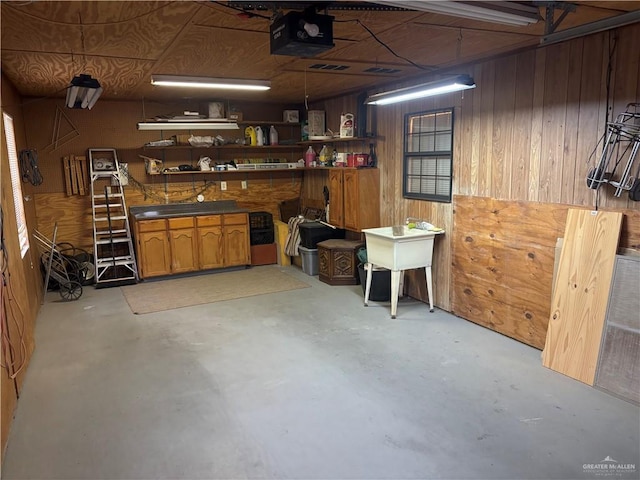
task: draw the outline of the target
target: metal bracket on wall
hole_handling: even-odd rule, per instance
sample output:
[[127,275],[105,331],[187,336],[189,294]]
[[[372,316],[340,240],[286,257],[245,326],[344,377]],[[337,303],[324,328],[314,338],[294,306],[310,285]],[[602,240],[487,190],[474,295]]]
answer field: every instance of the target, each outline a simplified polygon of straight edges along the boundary
[[[45,151],[52,152],[81,134],[60,106],[56,106],[56,111],[53,126],[51,143],[44,148]],[[72,129],[68,132],[61,137],[60,134],[60,130],[63,118],[65,120],[67,125]]]

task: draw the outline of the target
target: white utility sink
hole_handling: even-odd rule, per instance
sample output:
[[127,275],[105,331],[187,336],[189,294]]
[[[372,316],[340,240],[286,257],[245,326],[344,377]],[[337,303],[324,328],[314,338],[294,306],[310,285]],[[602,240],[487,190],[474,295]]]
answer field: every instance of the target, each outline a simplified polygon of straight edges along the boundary
[[425,267],[427,288],[429,299],[430,309],[433,313],[432,276],[431,268],[432,260],[434,239],[436,235],[444,233],[444,230],[432,230],[410,229],[405,226],[401,227],[402,235],[394,235],[394,230],[399,228],[390,226],[368,229],[364,229],[366,240],[367,257],[368,263],[364,265],[367,275],[364,305],[367,307],[371,282],[371,271],[373,267],[383,267],[391,270],[391,317],[396,318],[397,304],[401,274],[404,270]]

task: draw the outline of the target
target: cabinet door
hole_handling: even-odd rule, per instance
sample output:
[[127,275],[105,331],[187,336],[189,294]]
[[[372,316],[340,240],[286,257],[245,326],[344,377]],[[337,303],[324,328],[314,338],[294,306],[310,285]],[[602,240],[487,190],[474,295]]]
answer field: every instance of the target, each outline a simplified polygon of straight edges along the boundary
[[199,269],[223,268],[224,264],[223,241],[222,226],[212,226],[210,227],[198,227],[198,234]]
[[138,233],[138,258],[140,274],[141,278],[147,278],[155,276],[166,275],[171,274],[171,264],[170,247],[167,235],[166,228],[160,231],[142,232]]
[[233,266],[246,265],[250,265],[249,229],[246,223],[243,225],[225,225],[223,230],[224,242],[224,259],[226,267]]
[[359,217],[359,210],[365,206],[359,204],[359,193],[358,170],[345,170],[343,173],[343,197],[344,219],[344,228],[352,230],[359,230],[360,226]]
[[189,228],[185,229],[170,229],[171,263],[172,273],[180,273],[198,270],[198,246],[194,228]]
[[344,208],[343,185],[343,171],[339,169],[329,171],[329,223],[340,228],[344,228]]

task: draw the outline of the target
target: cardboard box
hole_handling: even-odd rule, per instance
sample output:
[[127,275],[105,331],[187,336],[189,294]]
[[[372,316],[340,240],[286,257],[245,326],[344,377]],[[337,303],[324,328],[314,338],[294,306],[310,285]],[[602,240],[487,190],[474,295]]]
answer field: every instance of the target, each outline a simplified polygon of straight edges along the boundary
[[243,113],[239,111],[230,111],[229,114],[228,119],[232,121],[241,122],[243,119]]
[[316,136],[323,136],[326,130],[325,121],[325,111],[313,110],[308,110],[308,131],[309,137]]
[[275,242],[270,244],[254,245],[251,246],[251,265],[262,265],[277,264],[277,247]]

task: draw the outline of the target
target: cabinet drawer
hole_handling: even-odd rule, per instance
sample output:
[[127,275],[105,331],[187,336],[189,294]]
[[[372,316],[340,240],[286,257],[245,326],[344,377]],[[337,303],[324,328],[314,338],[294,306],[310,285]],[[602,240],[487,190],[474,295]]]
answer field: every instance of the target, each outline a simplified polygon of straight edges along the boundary
[[200,216],[196,217],[197,225],[199,227],[218,226],[222,224],[222,215],[210,215],[206,216]]
[[247,224],[248,222],[246,213],[239,213],[237,214],[225,214],[224,217],[224,224],[227,225],[238,225]]
[[180,217],[176,218],[172,218],[168,219],[169,225],[169,229],[192,228],[194,227],[194,217]]
[[138,232],[145,232],[162,231],[166,229],[166,221],[163,219],[156,220],[147,220],[138,222]]

